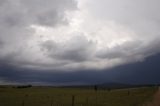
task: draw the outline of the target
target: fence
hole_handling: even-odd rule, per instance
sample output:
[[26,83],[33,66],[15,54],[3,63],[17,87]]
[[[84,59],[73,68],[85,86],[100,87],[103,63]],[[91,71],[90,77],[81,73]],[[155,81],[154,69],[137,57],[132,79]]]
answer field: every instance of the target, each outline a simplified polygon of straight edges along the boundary
[[[100,106],[105,104],[103,103],[98,103],[97,99],[99,98],[95,97],[91,97],[93,96],[87,97],[80,97],[76,95],[61,95],[51,96],[53,97],[49,96],[34,97],[27,95],[26,95],[23,97],[14,97],[16,98],[11,97],[3,98],[4,99],[4,103],[3,100],[0,100],[1,101],[0,106]],[[6,100],[10,102],[5,102]]]

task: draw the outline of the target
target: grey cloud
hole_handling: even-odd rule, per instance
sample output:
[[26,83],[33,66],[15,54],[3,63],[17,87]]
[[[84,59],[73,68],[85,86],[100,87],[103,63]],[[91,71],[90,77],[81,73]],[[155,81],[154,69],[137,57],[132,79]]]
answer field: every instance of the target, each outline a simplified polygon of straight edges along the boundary
[[145,54],[146,57],[149,56],[157,54],[160,52],[160,48],[159,50],[160,46],[159,48],[160,42],[160,38],[155,38],[155,39],[151,41],[151,45],[149,42],[149,44],[147,43],[141,46],[139,50],[136,52],[140,54]]
[[138,41],[130,41],[126,42],[124,44],[120,45],[118,45],[114,46],[116,47],[111,48],[107,48],[98,52],[97,51],[97,55],[96,53],[97,57],[102,58],[106,58],[110,59],[117,58],[123,58],[129,56],[135,55],[135,51],[136,52],[142,49],[140,47],[142,44],[142,42]]
[[26,7],[29,17],[30,15],[33,18],[32,23],[38,24],[41,25],[49,26],[53,26],[57,24],[63,23],[67,23],[67,20],[64,15],[65,13],[65,11],[69,10],[76,9],[76,2],[73,0],[46,0],[48,1],[40,0],[26,0],[28,1],[23,0],[21,3]]
[[131,64],[123,66],[120,66],[112,69],[100,71],[94,70],[80,70],[76,72],[67,72],[57,71],[59,70],[53,72],[49,71],[43,71],[31,70],[17,69],[14,67],[7,66],[3,65],[2,66],[0,65],[1,70],[0,71],[0,83],[5,84],[10,82],[10,84],[31,84],[35,85],[37,81],[38,83],[39,81],[38,85],[45,85],[49,84],[53,85],[60,84],[68,84],[70,85],[72,83],[76,84],[79,82],[81,82],[83,84],[90,84],[112,82],[132,83],[137,83],[135,84],[142,83],[140,84],[159,83],[160,81],[160,74],[159,70],[160,68],[159,63],[160,59],[160,55],[156,55],[147,59],[147,61],[143,62],[139,62],[135,64]]
[[103,20],[109,20],[114,21],[117,23],[119,23],[127,26],[128,27],[137,31],[136,33],[140,33],[138,34],[141,35],[145,34],[145,36],[150,36],[150,33],[155,34],[159,33],[159,28],[160,16],[158,13],[160,2],[159,0],[123,0],[119,1],[115,0],[104,0],[92,2],[93,1],[89,0],[90,7],[89,8],[93,15]]
[[24,34],[29,32],[29,27],[34,24],[49,26],[54,26],[58,24],[64,23],[64,20],[66,24],[67,23],[67,19],[65,19],[65,11],[70,11],[68,10],[76,9],[76,2],[72,0],[58,0],[60,1],[54,0],[46,0],[48,1],[40,0],[13,0],[8,0],[3,2],[0,7],[0,25],[1,23],[0,30],[1,31],[0,38],[2,39],[9,40],[16,37],[22,37],[32,35],[33,32],[32,32],[28,34],[30,35]]
[[[77,7],[76,1],[72,0],[21,0],[0,0],[0,51],[0,59],[1,63],[6,64],[14,64],[18,66],[30,64],[34,65],[33,62],[28,63],[25,58],[29,56],[29,53],[32,54],[32,48],[30,48],[30,43],[31,39],[33,39],[35,32],[35,30],[30,26],[36,24],[43,26],[52,27],[56,27],[56,25],[66,24],[68,20],[65,16],[65,12],[75,10]],[[35,43],[31,46],[36,47]]]
[[42,45],[42,49],[47,50],[48,55],[52,58],[55,59],[55,58],[63,60],[67,60],[77,62],[85,61],[90,60],[93,55],[92,52],[93,54],[95,49],[95,45],[92,41],[88,41],[83,35],[81,36],[76,36],[72,38],[68,41],[67,41],[63,44],[58,44],[54,41],[49,40],[49,41],[44,42]]
[[155,39],[157,40],[150,41],[152,42],[148,44],[148,43],[140,41],[135,41],[127,42],[122,45],[118,45],[113,48],[107,48],[98,52],[97,52],[96,56],[99,58],[106,59],[106,58],[108,59],[121,58],[127,61],[128,62],[140,61],[144,59],[149,56],[157,54],[160,52],[159,48],[160,42],[159,38]]
[[[25,68],[31,67],[31,68],[35,67],[39,69],[43,68],[58,69],[64,66],[69,67],[68,69],[73,66],[77,68],[77,70],[82,67],[88,67],[92,69],[95,68],[100,69],[100,67],[105,68],[108,66],[116,66],[120,64],[126,64],[126,63],[144,60],[147,57],[159,53],[159,47],[160,43],[159,34],[160,34],[159,29],[160,16],[158,13],[160,1],[156,0],[149,1],[142,0],[138,1],[130,0],[123,0],[119,1],[115,0],[88,0],[84,1],[78,0],[12,0],[0,0],[0,62],[4,64],[11,64],[20,67],[26,66]],[[81,2],[89,2],[85,5],[81,6]],[[38,36],[42,34],[42,38]],[[77,4],[78,4],[79,8],[78,10]],[[73,11],[76,10],[75,14]],[[68,13],[72,11],[73,13]]]
[[0,9],[1,15],[0,14],[1,20],[2,23],[3,21],[3,24],[8,24],[8,28],[10,26],[17,26],[20,24],[26,25],[35,24],[43,25],[48,26],[53,26],[60,23],[65,23],[63,22],[68,20],[66,19],[65,18],[65,11],[72,10],[72,9],[76,9],[76,2],[72,0],[46,0],[48,1],[40,0],[20,0],[22,1],[17,0],[13,1],[9,0],[2,4],[1,6],[1,11]]
[[[100,1],[94,1],[96,2],[89,1],[90,6],[89,8],[94,10],[95,12],[92,14],[97,14],[97,18],[98,17],[106,19],[117,20],[117,22],[125,22],[123,23],[130,22],[135,22],[137,19],[137,22],[140,18],[140,20],[144,18],[150,19],[154,21],[159,20],[159,18],[158,18],[160,15],[156,13],[159,8],[160,1],[158,0],[151,0],[153,1],[147,0],[148,1],[144,0],[135,1],[131,0],[123,0],[119,1],[115,0],[102,0]],[[105,12],[100,11],[102,10],[105,10]]]
[[3,47],[3,43],[0,39],[0,47],[2,48]]
[[[40,0],[13,0],[1,0],[0,13],[0,20],[1,24],[5,25],[9,25],[6,27],[15,26],[17,27],[20,24],[25,25],[36,24],[48,25],[52,24],[53,25],[57,24],[65,19],[62,18],[66,18],[64,16],[65,11],[69,10],[76,9],[76,2],[72,0],[46,0],[48,1]],[[40,21],[44,21],[44,23],[42,22]],[[44,17],[46,18],[41,18]],[[51,23],[46,23],[49,22]]]

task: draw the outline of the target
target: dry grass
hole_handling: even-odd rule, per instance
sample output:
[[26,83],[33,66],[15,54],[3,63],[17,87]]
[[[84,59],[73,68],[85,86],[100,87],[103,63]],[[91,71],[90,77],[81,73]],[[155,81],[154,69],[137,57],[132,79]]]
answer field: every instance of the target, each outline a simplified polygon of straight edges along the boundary
[[156,88],[155,87],[141,88],[131,89],[111,90],[112,91],[104,90],[100,90],[96,92],[92,89],[80,89],[70,88],[63,88],[39,87],[26,88],[22,89],[13,88],[7,87],[9,88],[0,88],[0,106],[71,106],[73,102],[73,95],[74,97],[74,106],[136,106],[140,105],[149,100],[151,100],[152,96],[153,96],[156,90]]
[[160,87],[159,89],[155,94],[153,97],[153,100],[152,101],[145,104],[143,105],[146,106],[160,106]]

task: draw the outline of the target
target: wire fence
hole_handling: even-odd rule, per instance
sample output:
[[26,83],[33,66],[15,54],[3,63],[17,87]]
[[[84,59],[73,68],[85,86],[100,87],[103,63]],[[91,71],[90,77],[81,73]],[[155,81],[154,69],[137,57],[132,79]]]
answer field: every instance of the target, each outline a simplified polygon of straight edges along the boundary
[[34,91],[31,89],[17,90],[13,89],[11,93],[10,89],[8,93],[8,90],[1,90],[0,97],[0,106],[140,106],[136,104],[140,104],[145,102],[144,101],[148,100],[148,97],[150,97],[154,94],[155,90],[154,88],[143,88],[139,89],[130,89],[107,91],[90,91],[83,90],[85,91],[80,90],[76,91],[68,90],[69,91],[64,90],[58,91],[60,90],[49,91],[37,90],[39,91]]
[[[10,97],[8,97],[4,98],[3,96],[3,101],[1,98],[0,102],[0,106],[106,106],[105,103],[100,103],[96,100],[99,98],[95,97],[81,97],[74,95],[69,96],[65,95],[61,96],[56,96],[48,97],[50,96],[34,97],[29,96],[19,97],[14,97],[16,98]],[[10,102],[7,102],[8,101]]]

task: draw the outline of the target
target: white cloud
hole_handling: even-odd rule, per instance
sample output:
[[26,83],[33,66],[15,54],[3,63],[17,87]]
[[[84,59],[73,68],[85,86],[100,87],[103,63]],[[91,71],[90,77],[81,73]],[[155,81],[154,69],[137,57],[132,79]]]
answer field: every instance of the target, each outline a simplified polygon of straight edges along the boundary
[[[95,69],[101,69],[108,68],[127,63],[141,61],[147,57],[159,53],[160,38],[159,25],[160,15],[157,14],[159,7],[160,3],[158,0],[146,1],[142,0],[138,1],[132,0],[120,0],[122,1],[114,0],[77,0],[77,6],[75,1],[71,0],[68,1],[64,0],[47,0],[48,2],[41,0],[27,0],[29,1],[21,0],[17,0],[13,1],[9,0],[5,2],[0,6],[1,19],[0,22],[1,23],[0,27],[1,32],[0,39],[0,48],[1,46],[0,55],[0,60],[7,60],[4,62],[20,67],[27,68],[61,70],[72,70]],[[12,9],[8,11],[5,11],[9,5]],[[78,6],[78,10],[76,7]]]

